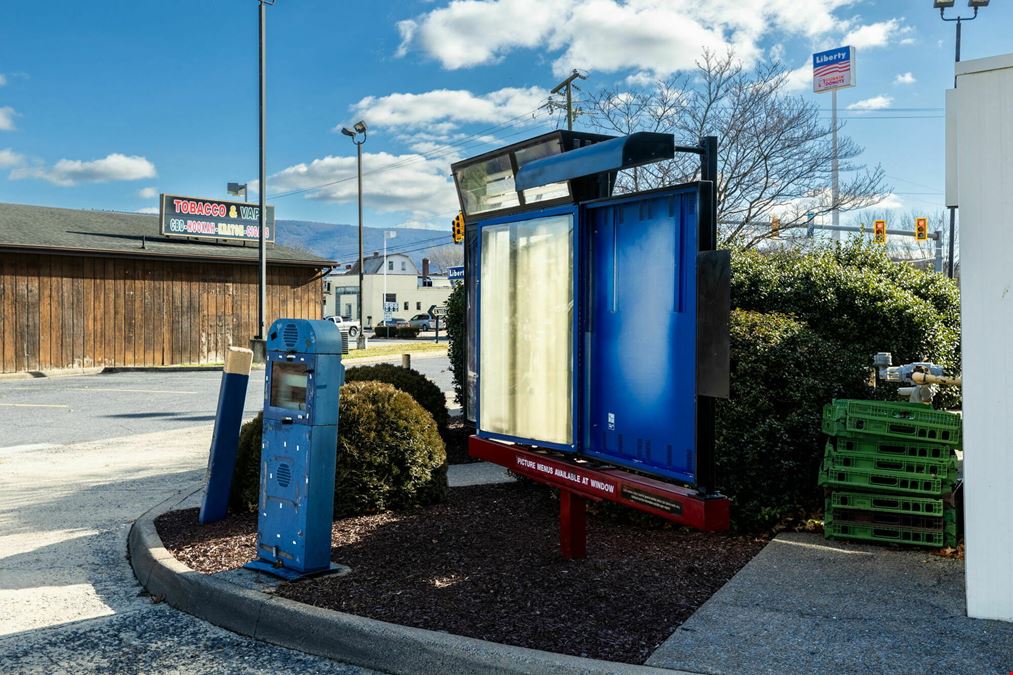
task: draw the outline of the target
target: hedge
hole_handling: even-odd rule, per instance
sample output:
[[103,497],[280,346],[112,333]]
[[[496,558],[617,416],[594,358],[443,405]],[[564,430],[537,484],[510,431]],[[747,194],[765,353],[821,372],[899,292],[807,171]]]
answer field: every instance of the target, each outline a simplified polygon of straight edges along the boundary
[[466,296],[464,284],[458,284],[453,289],[447,301],[446,330],[449,342],[448,356],[453,379],[456,402],[463,406],[465,402],[464,388],[467,381],[466,363],[465,359],[466,351]]
[[[959,371],[959,292],[954,281],[890,261],[882,247],[854,241],[806,253],[794,251],[735,251],[733,255],[731,349],[731,398],[717,405],[717,453],[718,487],[733,499],[733,521],[738,530],[759,530],[776,527],[781,521],[810,514],[821,506],[822,493],[815,484],[825,441],[819,432],[822,406],[834,398],[875,398],[895,401],[897,385],[869,387],[873,353],[889,350],[896,364],[925,359]],[[950,390],[936,403],[959,405],[959,390]]]

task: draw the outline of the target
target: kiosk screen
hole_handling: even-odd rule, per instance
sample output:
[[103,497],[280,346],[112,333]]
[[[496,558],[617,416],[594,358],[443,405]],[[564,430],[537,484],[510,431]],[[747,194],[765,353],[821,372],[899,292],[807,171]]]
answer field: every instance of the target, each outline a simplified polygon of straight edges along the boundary
[[306,398],[308,381],[306,363],[297,363],[275,362],[272,367],[270,406],[302,411],[306,411]]

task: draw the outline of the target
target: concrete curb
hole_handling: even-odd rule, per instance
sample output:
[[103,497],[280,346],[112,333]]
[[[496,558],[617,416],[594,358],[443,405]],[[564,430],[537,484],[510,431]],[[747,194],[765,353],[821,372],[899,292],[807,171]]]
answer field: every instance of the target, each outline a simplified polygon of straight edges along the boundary
[[90,368],[72,368],[41,371],[24,371],[0,374],[0,381],[13,380],[26,380],[44,378],[53,378],[100,374],[104,370],[100,367],[92,367]]
[[128,550],[131,565],[138,580],[154,596],[161,596],[169,605],[223,628],[277,645],[367,668],[392,673],[552,673],[589,674],[621,673],[638,674],[679,672],[669,670],[582,658],[511,646],[440,632],[403,626],[311,606],[248,589],[218,578],[197,573],[174,558],[163,546],[154,525],[154,518],[179,504],[187,496],[180,493],[152,508],[134,522],[129,533]]

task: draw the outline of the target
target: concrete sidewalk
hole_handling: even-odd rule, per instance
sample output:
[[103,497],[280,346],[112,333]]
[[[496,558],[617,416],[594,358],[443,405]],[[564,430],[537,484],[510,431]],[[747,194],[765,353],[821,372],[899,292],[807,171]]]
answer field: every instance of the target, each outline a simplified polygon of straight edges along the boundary
[[1013,624],[969,619],[964,614],[964,561],[942,558],[921,550],[907,550],[824,541],[820,535],[784,534],[778,536],[672,635],[648,660],[648,665],[680,668],[701,673],[1013,673]]
[[0,457],[0,609],[0,662],[3,672],[181,672],[185,671],[357,673],[366,671],[239,636],[152,601],[137,583],[125,554],[129,524],[146,509],[184,488],[199,485],[207,460],[211,425],[182,430],[70,445],[43,447]]

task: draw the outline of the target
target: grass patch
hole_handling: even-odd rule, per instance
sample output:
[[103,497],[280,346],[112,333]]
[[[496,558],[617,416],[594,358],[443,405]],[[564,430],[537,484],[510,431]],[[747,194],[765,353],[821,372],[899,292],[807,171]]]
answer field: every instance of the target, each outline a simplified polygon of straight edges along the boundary
[[397,355],[405,353],[434,352],[446,352],[448,346],[446,342],[435,343],[431,342],[420,342],[418,343],[408,343],[372,345],[363,350],[350,350],[348,355],[342,357],[343,362],[372,357]]

